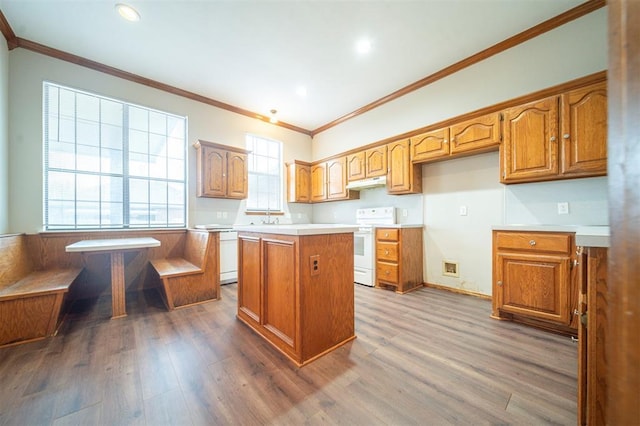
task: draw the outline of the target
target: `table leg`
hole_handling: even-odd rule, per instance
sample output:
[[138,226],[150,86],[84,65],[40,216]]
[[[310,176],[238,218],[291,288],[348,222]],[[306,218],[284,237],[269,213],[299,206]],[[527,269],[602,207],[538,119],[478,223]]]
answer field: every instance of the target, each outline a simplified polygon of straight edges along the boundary
[[126,316],[125,289],[124,257],[123,252],[111,252],[111,269],[112,291],[112,319],[118,318]]

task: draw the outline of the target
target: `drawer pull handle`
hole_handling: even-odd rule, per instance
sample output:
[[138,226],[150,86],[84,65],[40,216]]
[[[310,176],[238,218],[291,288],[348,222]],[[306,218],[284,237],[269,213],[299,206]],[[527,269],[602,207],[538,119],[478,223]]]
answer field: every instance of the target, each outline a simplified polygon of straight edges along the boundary
[[532,239],[532,240],[529,241],[529,243],[531,246],[535,246],[536,245],[536,241]]

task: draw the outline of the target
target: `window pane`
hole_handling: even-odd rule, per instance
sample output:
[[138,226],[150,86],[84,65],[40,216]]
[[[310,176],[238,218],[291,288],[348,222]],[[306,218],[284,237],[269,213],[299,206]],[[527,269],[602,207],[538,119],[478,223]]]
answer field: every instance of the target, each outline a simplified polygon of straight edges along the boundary
[[145,154],[130,154],[129,169],[130,175],[139,177],[142,176],[149,176],[149,171],[148,156]]
[[71,201],[75,200],[75,173],[58,172],[50,171],[48,174],[48,195],[50,200],[66,200]]
[[166,135],[167,119],[165,114],[161,114],[153,111],[149,113],[149,132],[162,135]]
[[117,125],[105,124],[103,123],[101,127],[101,143],[102,147],[118,149],[123,149],[123,140],[122,127]]
[[77,191],[76,196],[76,200],[81,201],[99,201],[100,197],[100,175],[88,175],[78,174],[76,182]]
[[97,147],[93,147],[81,145],[77,145],[76,150],[77,154],[76,155],[77,160],[76,162],[77,170],[100,172],[100,149]]
[[254,210],[281,210],[282,206],[282,183],[283,175],[282,171],[281,144],[280,142],[251,135],[247,135],[247,149],[252,151],[249,155],[248,161],[249,175],[249,192],[247,202],[247,208]]
[[140,130],[148,133],[148,117],[149,115],[147,110],[132,106],[129,106],[129,125],[130,129]]
[[77,142],[80,144],[95,146],[99,146],[100,129],[99,124],[95,122],[81,120],[77,120]]
[[129,188],[130,194],[129,193],[131,203],[149,203],[149,181],[145,180],[135,179],[130,179],[130,184]]

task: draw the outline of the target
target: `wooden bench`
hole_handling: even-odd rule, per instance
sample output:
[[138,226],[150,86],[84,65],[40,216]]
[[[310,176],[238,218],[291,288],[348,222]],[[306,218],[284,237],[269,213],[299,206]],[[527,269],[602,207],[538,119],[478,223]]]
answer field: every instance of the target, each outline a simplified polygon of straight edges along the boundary
[[27,235],[19,235],[0,235],[0,347],[10,345],[38,340],[55,335],[63,316],[61,312],[69,289],[79,276],[83,269],[77,268],[39,270],[36,261],[28,248]]
[[205,230],[186,230],[182,252],[174,257],[150,260],[150,265],[161,282],[163,297],[168,309],[173,310],[177,308],[218,299],[220,292],[219,261],[219,233]]

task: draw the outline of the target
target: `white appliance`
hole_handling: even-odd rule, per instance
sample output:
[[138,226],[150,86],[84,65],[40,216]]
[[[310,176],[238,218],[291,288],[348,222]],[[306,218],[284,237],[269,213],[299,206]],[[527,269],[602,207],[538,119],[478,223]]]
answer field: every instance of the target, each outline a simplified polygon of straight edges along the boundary
[[388,225],[396,223],[395,207],[380,207],[378,208],[372,208],[358,209],[356,212],[356,222],[359,226],[358,231],[354,233],[354,282],[368,286],[374,286],[375,280],[375,242],[374,233],[376,225]]
[[230,231],[220,231],[220,280],[221,284],[225,284],[237,282],[238,271],[237,270],[238,259],[237,240],[237,232],[228,230]]

